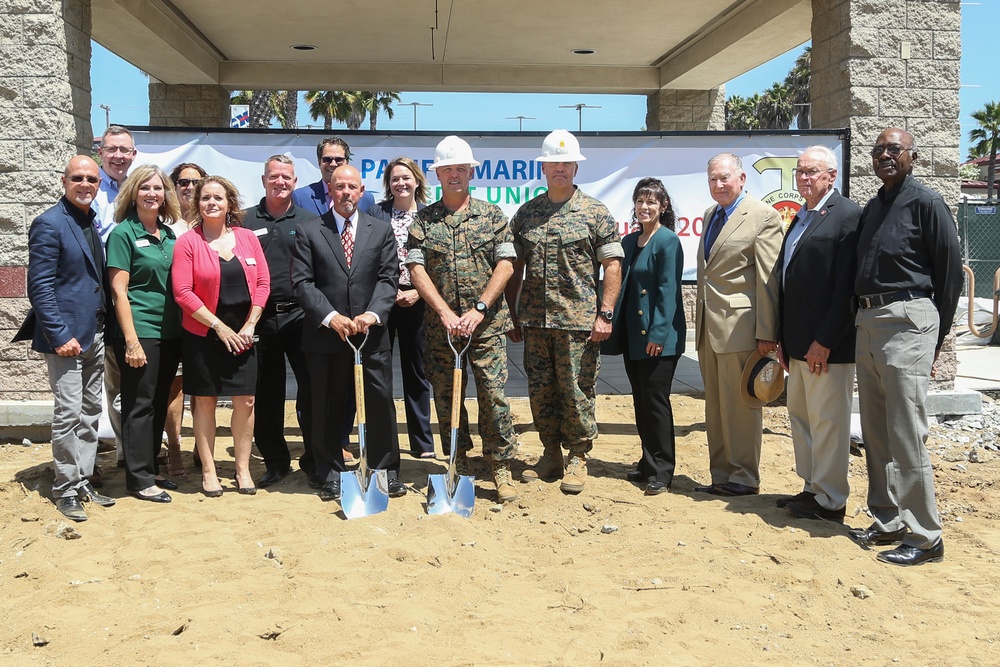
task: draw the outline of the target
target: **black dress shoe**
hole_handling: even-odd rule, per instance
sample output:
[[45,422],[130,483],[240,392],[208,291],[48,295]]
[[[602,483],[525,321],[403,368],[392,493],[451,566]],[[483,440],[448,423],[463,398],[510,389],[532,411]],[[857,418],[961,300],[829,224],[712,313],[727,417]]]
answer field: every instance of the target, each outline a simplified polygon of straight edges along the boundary
[[638,470],[634,470],[626,473],[626,481],[634,483],[642,483],[648,481],[648,475],[646,475],[642,472]]
[[56,499],[55,504],[57,508],[66,518],[79,522],[86,521],[88,518],[77,496],[70,496]]
[[719,491],[719,485],[714,484],[699,486],[695,486],[693,490],[699,493],[703,493],[715,495],[725,495]]
[[939,540],[935,545],[927,549],[923,549],[903,544],[893,549],[879,553],[876,557],[880,562],[904,566],[910,566],[930,562],[942,562],[944,558],[943,540]]
[[774,501],[777,508],[784,508],[791,502],[799,502],[815,496],[812,492],[803,491],[793,496],[783,496],[779,497]]
[[746,496],[759,494],[759,488],[745,485],[733,482],[726,482],[721,484],[716,485],[716,494],[724,496]]
[[162,489],[173,491],[178,490],[178,485],[171,480],[163,478],[155,478],[154,481],[156,485]]
[[658,495],[667,492],[670,488],[668,484],[658,481],[649,481],[646,486],[644,493],[648,496]]
[[799,518],[828,520],[838,523],[843,523],[846,513],[846,508],[842,508],[835,510],[828,509],[818,504],[814,497],[810,496],[805,499],[800,501],[791,501],[786,505],[786,509]]
[[880,531],[874,526],[864,529],[852,529],[848,531],[851,538],[860,543],[867,546],[884,546],[896,543],[902,541],[906,534],[906,527],[902,528],[896,531],[886,532]]
[[144,495],[141,493],[136,491],[131,493],[135,498],[146,501],[160,503],[170,503],[172,500],[170,496],[164,491],[154,495]]
[[115,505],[116,499],[99,494],[94,488],[92,483],[88,482],[78,489],[78,494],[81,500],[88,502],[92,502],[103,507],[109,507]]
[[290,473],[290,469],[286,468],[284,471],[268,470],[261,476],[257,482],[257,487],[261,488],[265,488],[279,482]]
[[405,496],[407,492],[406,486],[397,478],[388,479],[388,495],[393,498]]
[[341,496],[341,486],[339,481],[333,481],[323,484],[319,492],[320,499],[324,501],[339,500]]
[[309,473],[307,477],[307,481],[309,488],[316,489],[321,489],[324,485],[324,483],[320,477],[313,473]]

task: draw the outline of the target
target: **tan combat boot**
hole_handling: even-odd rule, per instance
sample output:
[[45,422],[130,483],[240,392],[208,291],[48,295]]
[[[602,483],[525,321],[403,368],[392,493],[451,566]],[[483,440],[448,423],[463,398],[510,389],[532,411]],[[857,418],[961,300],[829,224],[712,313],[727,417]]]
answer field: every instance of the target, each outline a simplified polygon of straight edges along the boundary
[[492,471],[497,490],[498,502],[503,503],[511,502],[516,499],[518,495],[512,482],[509,460],[492,461]]
[[584,445],[577,447],[571,447],[564,475],[560,486],[560,490],[565,493],[572,494],[580,493],[584,488],[587,476],[587,465]]
[[543,454],[537,463],[533,466],[526,469],[522,472],[522,482],[533,482],[541,480],[548,482],[554,481],[563,476],[563,458],[561,450],[558,446],[545,446]]

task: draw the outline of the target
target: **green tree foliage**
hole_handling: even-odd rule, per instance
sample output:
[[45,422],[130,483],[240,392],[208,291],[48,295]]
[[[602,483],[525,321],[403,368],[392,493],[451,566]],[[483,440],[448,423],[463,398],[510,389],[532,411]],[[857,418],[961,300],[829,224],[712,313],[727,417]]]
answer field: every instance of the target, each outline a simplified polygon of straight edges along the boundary
[[1000,148],[1000,102],[987,102],[983,108],[972,113],[972,117],[978,125],[970,131],[969,138],[977,152],[982,156],[989,155],[989,160],[987,174],[987,201],[993,201],[996,161],[997,153]]

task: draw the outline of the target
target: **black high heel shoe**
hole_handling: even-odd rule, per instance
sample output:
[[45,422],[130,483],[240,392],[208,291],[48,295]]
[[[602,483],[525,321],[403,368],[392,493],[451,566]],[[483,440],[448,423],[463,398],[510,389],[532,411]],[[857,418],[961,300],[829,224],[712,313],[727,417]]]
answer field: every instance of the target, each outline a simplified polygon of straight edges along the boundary
[[257,491],[257,486],[247,487],[242,487],[238,478],[239,477],[234,476],[234,480],[236,484],[239,494],[244,495],[255,495]]
[[202,485],[202,494],[209,498],[215,498],[223,496],[223,489],[221,488],[214,490],[206,490]]

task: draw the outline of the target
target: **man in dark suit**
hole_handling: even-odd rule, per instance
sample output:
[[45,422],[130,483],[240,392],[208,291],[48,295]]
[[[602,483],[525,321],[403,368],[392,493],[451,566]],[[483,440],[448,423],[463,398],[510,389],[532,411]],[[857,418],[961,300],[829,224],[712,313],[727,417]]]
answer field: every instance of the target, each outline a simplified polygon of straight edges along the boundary
[[98,494],[87,478],[93,474],[98,444],[97,425],[101,413],[104,364],[104,319],[110,311],[106,297],[110,288],[107,282],[105,260],[92,206],[101,179],[98,165],[88,156],[77,156],[69,161],[62,178],[64,195],[57,204],[34,219],[29,230],[27,290],[32,309],[14,341],[32,339],[32,349],[44,355],[54,398],[54,408],[51,438],[54,474],[52,494],[58,509],[70,520],[84,521],[88,518],[79,501],[90,501],[103,506],[115,505],[114,499]]
[[843,522],[849,491],[848,477],[851,410],[854,374],[855,338],[853,311],[853,283],[856,270],[857,232],[862,208],[836,191],[837,158],[828,147],[814,146],[806,149],[799,158],[795,172],[798,190],[806,203],[789,225],[778,260],[779,288],[779,360],[788,372],[787,403],[798,475],[805,481],[802,493],[777,499],[776,503],[798,517]]
[[[329,186],[333,172],[339,167],[350,163],[351,154],[349,145],[340,137],[330,137],[321,141],[317,147],[317,155],[318,165],[321,171],[321,180],[297,189],[293,193],[293,201],[295,205],[305,209],[317,215],[322,215],[331,209],[333,202],[332,195],[329,191]],[[357,210],[365,212],[375,205],[375,197],[370,193],[365,191],[357,205]]]
[[297,390],[295,404],[303,439],[304,453],[298,465],[309,474],[313,467],[311,428],[311,396],[306,362],[301,347],[303,313],[293,294],[290,273],[292,253],[297,225],[314,217],[309,212],[293,204],[292,195],[296,180],[293,161],[285,155],[273,155],[265,161],[262,179],[265,195],[257,206],[245,209],[243,226],[256,234],[264,251],[271,280],[271,289],[268,301],[256,330],[259,336],[257,348],[258,374],[255,408],[254,440],[266,466],[266,472],[257,481],[257,487],[265,488],[278,482],[290,472],[290,453],[284,434],[284,415],[286,396],[286,356],[296,378]]
[[762,437],[762,410],[745,405],[740,390],[742,371],[754,349],[763,355],[776,349],[778,312],[777,308],[778,282],[774,268],[782,240],[782,227],[776,211],[744,191],[746,176],[739,156],[723,152],[709,160],[708,174],[711,196],[717,203],[705,212],[705,232],[699,245],[697,259],[696,344],[705,390],[706,428],[710,460],[711,485],[694,487],[696,491],[726,496],[753,495],[759,493],[759,465]]
[[353,392],[353,351],[345,341],[348,336],[369,333],[363,352],[368,465],[374,469],[387,469],[389,496],[403,496],[406,491],[398,476],[400,458],[392,391],[391,347],[385,325],[396,296],[398,280],[398,262],[395,239],[390,224],[359,212],[357,206],[364,190],[358,170],[346,164],[333,171],[330,187],[334,206],[322,216],[297,226],[291,278],[295,297],[306,315],[301,345],[308,361],[313,397],[313,435],[317,476],[322,485],[319,496],[324,500],[340,499],[339,473],[346,470],[340,440],[346,416],[346,405]]

